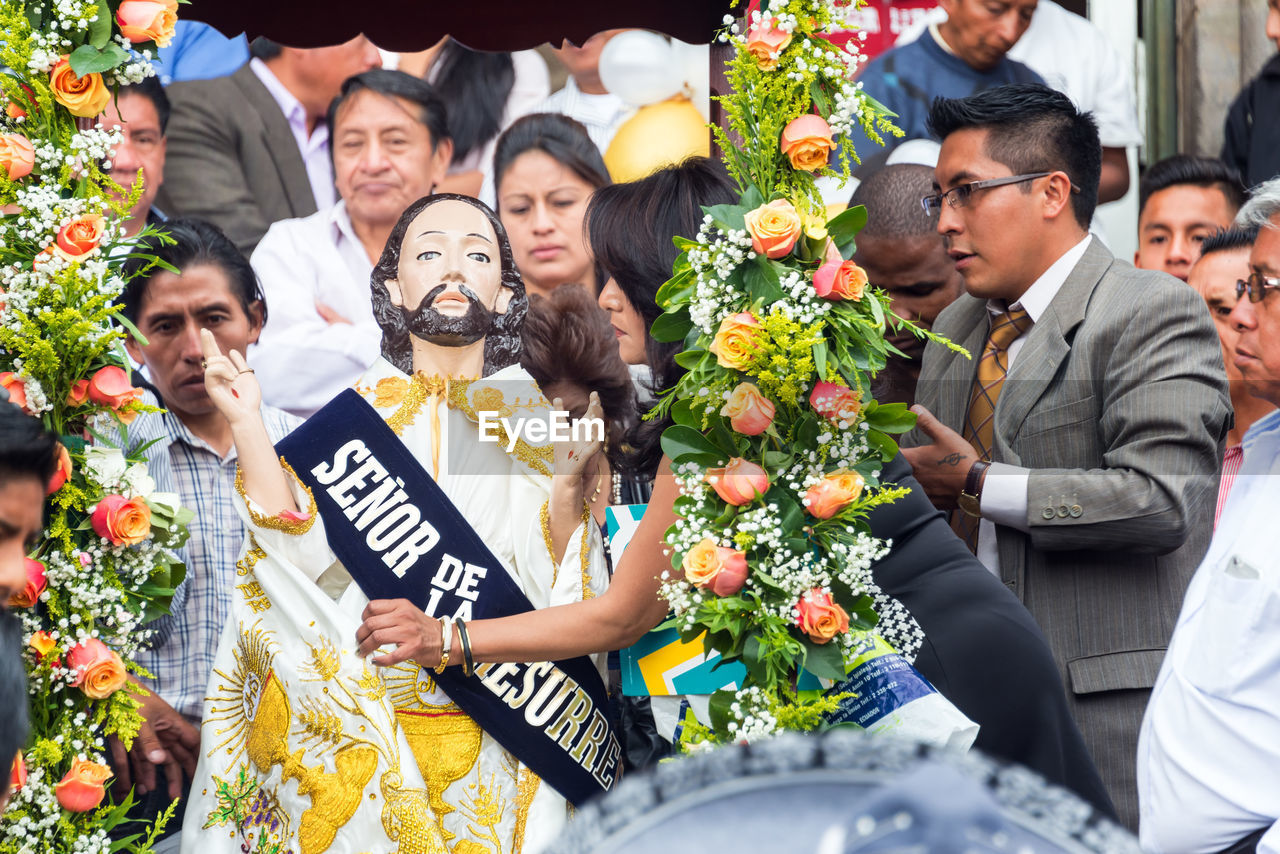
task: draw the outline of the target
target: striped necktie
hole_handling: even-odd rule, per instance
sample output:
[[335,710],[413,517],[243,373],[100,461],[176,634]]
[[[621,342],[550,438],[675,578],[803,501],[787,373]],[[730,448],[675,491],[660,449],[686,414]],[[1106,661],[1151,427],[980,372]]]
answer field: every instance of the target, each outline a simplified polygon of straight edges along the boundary
[[[970,442],[983,460],[990,461],[994,437],[994,415],[997,402],[1008,371],[1008,350],[1011,344],[1033,324],[1026,311],[1020,308],[991,315],[991,326],[984,351],[978,364],[963,432],[964,438]],[[957,509],[952,514],[952,526],[975,554],[979,520]]]

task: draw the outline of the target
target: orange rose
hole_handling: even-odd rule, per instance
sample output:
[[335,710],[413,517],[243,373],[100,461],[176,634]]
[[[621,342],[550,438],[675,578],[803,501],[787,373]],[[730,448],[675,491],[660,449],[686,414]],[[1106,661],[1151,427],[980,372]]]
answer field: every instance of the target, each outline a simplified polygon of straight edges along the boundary
[[739,370],[744,369],[750,362],[750,354],[755,348],[758,334],[763,327],[751,312],[740,312],[724,318],[708,350],[716,355],[718,364],[724,367]]
[[143,394],[142,389],[133,387],[127,373],[118,366],[110,365],[98,370],[89,381],[87,392],[89,400],[96,404],[118,410],[128,403],[140,400]]
[[752,248],[756,253],[765,255],[771,259],[781,258],[789,253],[795,245],[803,229],[802,218],[792,203],[784,199],[779,199],[768,203],[748,212],[744,215],[746,229],[752,237]]
[[48,632],[42,630],[34,633],[28,642],[28,647],[37,655],[37,660],[42,661],[49,654],[57,648],[57,643]]
[[859,497],[864,485],[863,478],[858,473],[840,470],[827,475],[820,481],[810,487],[806,492],[804,502],[809,513],[815,518],[825,520],[833,517]]
[[66,447],[59,443],[58,448],[58,456],[56,469],[47,486],[47,495],[51,495],[57,492],[66,482],[72,474],[72,463]]
[[730,505],[741,506],[754,501],[756,497],[765,493],[770,485],[767,473],[760,466],[736,457],[731,459],[725,467],[708,469],[705,476],[715,492]]
[[8,603],[10,607],[29,608],[34,606],[47,585],[45,568],[42,562],[29,557],[24,557],[24,566],[26,577],[26,582],[22,590],[12,595]]
[[64,55],[50,72],[49,86],[56,101],[66,107],[71,114],[78,117],[92,118],[102,113],[110,99],[111,95],[100,74],[95,72],[79,77],[72,71],[68,57]]
[[720,565],[719,570],[707,586],[715,595],[723,597],[739,592],[744,585],[748,574],[748,568],[745,552],[724,547],[717,547],[717,555]]
[[789,159],[792,167],[799,170],[814,172],[826,166],[830,153],[835,147],[832,130],[828,124],[822,117],[815,114],[805,114],[791,121],[782,132],[780,145],[781,150]]
[[813,279],[814,291],[820,297],[830,300],[845,300],[856,301],[862,298],[868,283],[868,278],[865,270],[850,260],[838,262],[833,261],[824,264],[815,271]]
[[819,414],[832,421],[852,421],[857,415],[860,409],[860,399],[858,394],[842,384],[827,382],[817,382],[810,396],[810,405]]
[[56,254],[69,261],[79,260],[98,247],[105,228],[105,218],[99,214],[87,214],[64,226],[59,230],[54,244],[50,249]]
[[60,805],[69,812],[83,813],[98,807],[105,796],[105,783],[112,775],[110,768],[105,765],[77,757],[73,761],[71,768],[55,787],[56,796]]
[[12,371],[0,372],[0,387],[8,392],[8,401],[17,405],[25,411],[27,407],[27,401],[24,382]]
[[777,66],[779,54],[792,42],[792,34],[777,28],[775,18],[763,19],[747,32],[745,48],[755,58],[760,69],[771,70]]
[[163,0],[159,2],[152,0],[124,0],[118,8],[116,18],[121,34],[131,42],[153,42],[159,47],[167,47],[173,37],[177,16],[178,0]]
[[125,499],[122,495],[108,495],[98,502],[91,515],[91,524],[96,533],[116,545],[134,545],[146,539],[150,531],[150,509],[142,498]]
[[740,434],[751,436],[758,435],[764,432],[772,423],[776,409],[774,404],[760,393],[755,384],[743,382],[734,389],[724,407],[720,410],[720,414],[729,418],[731,427]]
[[9,794],[14,794],[21,790],[26,784],[28,776],[24,758],[20,750],[15,756],[12,764]]
[[10,180],[15,181],[26,176],[31,173],[35,160],[34,149],[29,139],[21,134],[9,133],[0,135],[0,167],[6,171]]
[[830,594],[815,588],[805,594],[795,606],[796,624],[815,644],[826,644],[837,635],[847,632],[849,628],[849,617],[846,611],[834,601]]
[[86,403],[89,397],[89,389],[90,381],[87,379],[78,379],[72,386],[68,394],[67,403],[68,406],[80,406]]
[[95,638],[90,638],[82,643],[72,646],[68,651],[66,661],[67,667],[77,673],[72,684],[81,688],[85,695],[93,699],[105,699],[122,688],[127,680],[124,666],[118,655],[101,641]]
[[705,538],[682,557],[682,564],[687,580],[698,587],[704,587],[713,579],[720,568],[720,561],[717,554],[717,548],[714,541],[709,538]]

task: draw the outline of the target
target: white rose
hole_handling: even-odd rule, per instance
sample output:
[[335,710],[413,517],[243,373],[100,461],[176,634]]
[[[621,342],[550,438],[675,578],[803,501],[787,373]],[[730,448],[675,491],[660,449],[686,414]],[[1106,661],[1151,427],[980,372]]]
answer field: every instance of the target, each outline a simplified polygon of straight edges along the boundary
[[147,498],[155,491],[156,485],[153,479],[148,475],[145,463],[140,462],[130,465],[124,475],[124,480],[133,496]]
[[85,466],[93,475],[95,480],[105,488],[109,489],[117,485],[125,476],[127,464],[122,452],[116,448],[105,448],[93,446],[87,449],[86,453]]

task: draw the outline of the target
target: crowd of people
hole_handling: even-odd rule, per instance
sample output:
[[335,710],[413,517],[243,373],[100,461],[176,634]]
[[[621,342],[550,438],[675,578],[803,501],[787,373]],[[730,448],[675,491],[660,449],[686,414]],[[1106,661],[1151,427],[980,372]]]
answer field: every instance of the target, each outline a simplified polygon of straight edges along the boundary
[[[1142,143],[1131,82],[1102,32],[1049,0],[942,0],[939,12],[862,70],[866,91],[897,113],[906,135],[883,152],[859,141],[858,185],[846,202],[869,210],[854,259],[891,298],[894,313],[967,348],[972,360],[902,329],[888,332],[897,351],[873,388],[877,401],[911,403],[919,423],[883,476],[913,491],[871,519],[894,550],[874,568],[877,584],[909,609],[927,638],[915,666],[980,727],[977,748],[1030,767],[1135,831],[1152,852],[1280,851],[1274,797],[1280,721],[1270,625],[1280,602],[1280,566],[1268,527],[1280,454],[1280,168],[1274,59],[1233,105],[1221,158],[1176,155],[1144,168],[1134,263],[1114,257],[1092,226],[1096,207],[1129,191],[1129,150]],[[704,207],[737,201],[721,165],[698,157],[634,182],[613,184],[602,155],[627,110],[599,81],[598,59],[613,31],[553,50],[569,77],[554,95],[539,53],[481,55],[449,39],[390,68],[367,38],[317,50],[191,37],[191,53],[170,65],[186,79],[125,86],[102,117],[124,133],[111,167],[119,184],[144,183],[124,225],[130,236],[155,223],[168,237],[143,239],[164,267],[135,264],[121,312],[146,338],[127,345],[155,412],[137,418],[128,439],[146,450],[153,479],[196,511],[184,557],[189,573],[144,655],[143,727],[131,749],[113,743],[116,792],[142,795],[134,814],[154,817],[196,779],[207,685],[230,613],[246,533],[273,544],[309,506],[269,449],[345,389],[427,374],[456,378],[517,369],[573,416],[602,415],[607,436],[538,502],[515,495],[492,537],[523,577],[536,578],[550,551],[546,589],[526,590],[538,610],[458,628],[414,610],[352,600],[324,557],[297,543],[268,547],[273,560],[297,563],[357,621],[360,653],[396,647],[374,663],[436,668],[473,662],[557,661],[627,647],[667,615],[655,584],[678,493],[658,437],[670,421],[641,416],[685,372],[675,357],[683,347],[648,334],[678,251],[670,238],[696,236]],[[53,447],[10,407],[0,407],[0,593],[20,589],[22,546],[34,534]],[[434,263],[459,280],[461,307],[431,312],[456,351],[443,358],[421,348],[414,290]],[[611,556],[607,591],[598,534],[611,503],[650,505],[627,551]],[[487,316],[524,317],[519,364],[461,330],[473,306]],[[439,473],[440,424],[402,425],[468,521],[492,505]],[[664,754],[640,704],[618,701],[626,763],[640,768]],[[16,715],[0,727],[0,756],[17,748],[25,723]],[[1269,0],[1268,35],[1280,45],[1280,0]],[[505,242],[500,279],[462,269],[495,263]],[[398,353],[387,318],[406,312]]]

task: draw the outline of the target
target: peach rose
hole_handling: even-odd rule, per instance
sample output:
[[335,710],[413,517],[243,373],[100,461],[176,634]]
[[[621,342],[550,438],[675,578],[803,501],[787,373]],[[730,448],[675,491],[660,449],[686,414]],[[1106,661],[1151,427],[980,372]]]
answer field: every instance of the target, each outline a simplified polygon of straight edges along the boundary
[[799,170],[814,172],[826,166],[830,153],[835,147],[832,130],[829,125],[822,117],[815,114],[807,114],[798,117],[790,122],[783,130],[780,143],[781,151],[788,157],[792,167]]
[[90,638],[82,643],[74,645],[68,650],[66,662],[68,668],[77,672],[72,684],[81,688],[85,695],[93,699],[105,699],[123,687],[126,681],[126,675],[123,663],[117,654],[96,638]]
[[840,470],[827,475],[820,481],[808,488],[805,495],[805,504],[809,514],[818,519],[830,519],[858,498],[864,486],[864,479],[858,473]]
[[717,556],[720,565],[720,569],[707,587],[716,595],[721,597],[731,595],[740,591],[744,585],[748,574],[748,567],[745,552],[724,547],[717,547]]
[[70,456],[65,446],[59,443],[57,465],[54,473],[51,477],[47,486],[47,495],[51,495],[57,492],[71,476],[73,470]]
[[11,773],[9,795],[15,794],[23,788],[26,784],[28,775],[23,755],[20,750],[15,756],[12,764]]
[[744,214],[745,226],[752,239],[752,248],[756,253],[765,255],[771,259],[781,258],[789,253],[795,245],[803,229],[801,216],[790,201],[783,199],[777,199]]
[[26,110],[16,102],[11,100],[6,103],[5,113],[11,119],[25,118],[27,114]]
[[720,562],[717,552],[717,547],[712,539],[704,538],[684,555],[682,562],[686,577],[689,582],[699,587],[705,587],[713,579],[720,568]]
[[105,229],[105,218],[99,214],[87,214],[67,224],[60,229],[51,250],[56,254],[69,261],[79,260],[97,248]]
[[744,435],[753,436],[763,433],[772,423],[776,409],[771,401],[760,393],[756,385],[744,382],[739,384],[730,395],[724,407],[720,410],[720,414],[729,418],[730,424],[735,431]]
[[105,795],[105,783],[113,774],[108,766],[77,757],[73,761],[71,768],[55,787],[56,796],[60,805],[69,812],[82,813],[94,809],[99,806]]
[[8,603],[10,607],[29,608],[34,606],[47,585],[45,568],[42,562],[29,557],[24,557],[24,566],[26,577],[26,582],[22,590],[12,595]]
[[760,69],[765,70],[773,70],[778,64],[778,55],[792,42],[793,35],[776,27],[776,18],[763,19],[747,32],[745,49],[755,58]]
[[118,366],[110,365],[100,369],[90,378],[87,390],[88,399],[96,404],[118,410],[128,403],[141,400],[143,393],[142,389],[133,387],[128,374]]
[[31,173],[35,162],[34,149],[29,139],[21,134],[9,133],[0,135],[0,167],[6,171],[9,179],[15,181],[26,176]]
[[116,545],[134,545],[146,539],[150,531],[150,509],[142,498],[127,499],[120,495],[106,495],[96,506],[91,515],[91,524],[96,533]]
[[75,381],[70,389],[67,400],[67,406],[80,406],[85,404],[89,398],[89,391],[90,381],[87,379],[80,379]]
[[27,410],[27,400],[25,392],[25,384],[13,371],[0,372],[0,386],[8,392],[8,400],[23,409]]
[[751,312],[739,312],[723,319],[709,349],[717,358],[718,364],[723,367],[740,370],[750,365],[750,355],[755,348],[758,334],[763,327]]
[[858,394],[842,384],[827,382],[817,382],[810,396],[810,405],[817,413],[830,420],[837,421],[852,421],[857,415],[860,409],[860,398]]
[[815,271],[813,279],[814,291],[820,297],[830,300],[845,300],[856,301],[862,298],[868,283],[868,278],[865,270],[850,260],[825,263]]
[[36,654],[37,660],[41,661],[52,652],[57,649],[57,643],[48,632],[41,630],[34,633],[28,642],[28,647]]
[[718,495],[730,505],[741,506],[754,501],[757,496],[765,493],[770,485],[767,473],[761,467],[742,458],[735,457],[731,459],[725,467],[708,469],[706,473],[707,480]]
[[172,39],[177,18],[177,0],[164,0],[160,3],[153,0],[124,0],[118,8],[116,18],[122,35],[131,42],[153,42],[159,47],[167,47]]
[[830,594],[815,588],[804,595],[795,606],[796,624],[815,644],[826,644],[836,636],[849,630],[849,617],[846,611],[834,601]]
[[111,98],[111,94],[104,82],[101,74],[95,72],[79,77],[72,71],[68,56],[63,55],[50,72],[49,85],[55,100],[64,106],[73,116],[89,118],[94,117],[102,113]]

